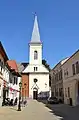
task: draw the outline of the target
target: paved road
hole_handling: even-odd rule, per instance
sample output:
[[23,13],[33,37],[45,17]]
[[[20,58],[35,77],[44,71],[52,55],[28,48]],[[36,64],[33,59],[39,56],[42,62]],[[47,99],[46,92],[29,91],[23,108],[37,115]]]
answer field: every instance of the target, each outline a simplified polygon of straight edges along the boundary
[[63,104],[46,104],[46,100],[40,100],[42,101],[38,101],[44,103],[45,105],[46,106],[50,108],[52,114],[53,112],[55,115],[63,117],[63,120],[79,120],[79,106],[71,106]]
[[21,109],[23,110],[19,112],[20,111],[16,111],[16,107],[12,108],[14,107],[8,107],[0,108],[0,120],[61,120],[61,118],[60,117],[55,115],[52,113],[51,113],[50,109],[49,109],[46,107],[45,106],[43,103],[31,100],[30,100],[28,104],[25,108]]
[[48,105],[48,106],[52,111],[50,112],[56,114],[54,115],[58,115],[64,118],[62,119],[64,120],[79,120],[79,106],[75,106],[75,107],[67,105],[61,104],[57,104],[59,105]]

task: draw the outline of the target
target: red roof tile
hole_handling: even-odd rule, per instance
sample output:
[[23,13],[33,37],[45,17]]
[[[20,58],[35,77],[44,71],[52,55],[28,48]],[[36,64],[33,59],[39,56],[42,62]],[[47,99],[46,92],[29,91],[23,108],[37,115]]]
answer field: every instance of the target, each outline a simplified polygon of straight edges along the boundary
[[7,61],[8,65],[12,68],[10,69],[14,69],[17,73],[18,71],[18,69],[17,64],[15,60],[9,60]]

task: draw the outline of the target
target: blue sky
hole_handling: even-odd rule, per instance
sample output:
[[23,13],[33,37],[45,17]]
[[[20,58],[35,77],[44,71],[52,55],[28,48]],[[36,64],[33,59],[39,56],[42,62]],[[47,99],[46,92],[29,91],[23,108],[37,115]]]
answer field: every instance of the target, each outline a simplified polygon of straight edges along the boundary
[[39,26],[40,30],[41,40],[43,43],[43,58],[47,60],[48,64],[52,67],[58,62],[62,59],[73,54],[79,47],[79,0],[1,0],[0,3],[0,39],[10,59],[14,59],[18,62],[28,62],[29,50],[28,44],[31,38],[32,31],[34,19],[34,17],[32,13],[36,11],[38,16]]

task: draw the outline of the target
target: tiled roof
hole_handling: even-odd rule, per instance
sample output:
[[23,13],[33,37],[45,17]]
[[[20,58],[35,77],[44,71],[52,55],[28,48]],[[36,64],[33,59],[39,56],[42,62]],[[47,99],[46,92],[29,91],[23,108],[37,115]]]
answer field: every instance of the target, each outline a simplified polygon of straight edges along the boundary
[[14,69],[17,73],[18,72],[18,68],[17,64],[15,60],[9,60],[7,61],[8,65],[12,68],[10,69]]

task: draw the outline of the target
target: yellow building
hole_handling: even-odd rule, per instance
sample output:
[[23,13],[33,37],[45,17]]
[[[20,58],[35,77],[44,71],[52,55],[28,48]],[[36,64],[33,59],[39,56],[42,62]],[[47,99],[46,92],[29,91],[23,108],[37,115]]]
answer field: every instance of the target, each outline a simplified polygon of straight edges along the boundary
[[63,65],[65,61],[67,61],[68,58],[66,58],[62,60],[57,64],[56,65],[51,71],[50,73],[51,79],[51,96],[55,96],[56,97],[60,100],[63,101],[64,96],[63,93],[63,81],[62,68],[61,66]]
[[65,104],[69,104],[74,105],[74,106],[79,104],[79,50],[75,52],[62,66],[63,74],[63,81],[64,95],[64,102]]

